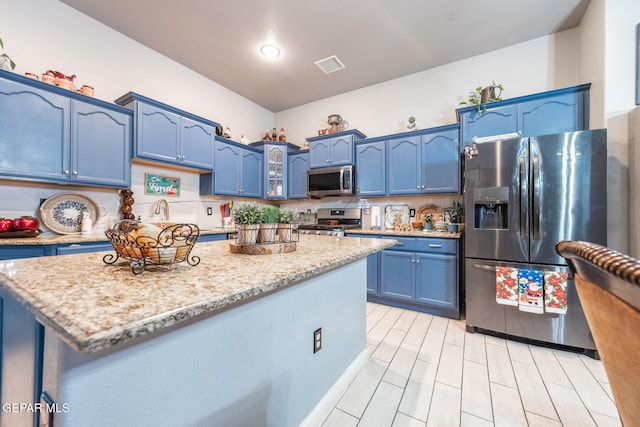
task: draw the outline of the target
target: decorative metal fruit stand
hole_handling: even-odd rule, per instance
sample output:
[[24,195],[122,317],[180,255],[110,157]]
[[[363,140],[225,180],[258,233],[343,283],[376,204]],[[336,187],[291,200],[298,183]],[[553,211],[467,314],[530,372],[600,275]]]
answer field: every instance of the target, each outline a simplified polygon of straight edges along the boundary
[[244,225],[236,225],[235,239],[230,242],[230,251],[235,254],[263,255],[292,252],[296,250],[299,237],[298,228],[297,224],[248,224]]
[[108,264],[114,264],[121,258],[130,262],[131,271],[135,274],[141,274],[147,266],[163,266],[171,269],[174,264],[186,261],[190,266],[196,266],[201,261],[198,256],[190,256],[190,252],[197,241],[200,233],[199,228],[194,224],[164,224],[144,223],[140,221],[125,219],[115,224],[112,229],[105,232],[115,251],[115,255],[111,253],[104,256],[103,261]]

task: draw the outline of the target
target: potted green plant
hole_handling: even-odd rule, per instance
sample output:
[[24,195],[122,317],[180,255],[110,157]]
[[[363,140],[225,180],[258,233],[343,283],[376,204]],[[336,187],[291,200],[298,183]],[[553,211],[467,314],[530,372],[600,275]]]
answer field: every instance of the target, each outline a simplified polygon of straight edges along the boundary
[[[470,92],[469,95],[468,100],[460,102],[460,105],[475,105],[480,115],[484,114],[486,110],[486,103],[502,100],[501,96],[504,89],[501,83],[496,84],[493,80],[492,84],[484,87],[479,85],[475,90]],[[499,90],[498,94],[495,90]]]
[[258,237],[258,242],[265,243],[274,243],[279,213],[279,209],[277,206],[269,205],[265,205],[262,209],[262,221],[260,225],[260,229]]
[[444,210],[448,215],[449,219],[449,223],[447,227],[448,231],[453,232],[457,232],[459,228],[459,225],[463,223],[464,219],[464,210],[462,204],[459,202],[454,200],[452,206],[444,209]]
[[278,237],[280,242],[289,242],[292,240],[293,228],[293,224],[297,216],[294,210],[290,208],[283,208],[279,210],[278,221]]
[[[6,69],[14,70],[16,65],[14,61],[9,57],[7,53],[4,52],[4,47],[2,39],[0,37],[0,49],[2,53],[0,55],[0,69]],[[7,64],[8,64],[8,68],[7,69]]]
[[244,245],[249,244],[255,244],[257,240],[259,228],[262,221],[263,211],[261,207],[256,202],[246,202],[244,203],[239,203],[237,207],[235,205],[233,212],[234,220],[238,229],[238,244]]

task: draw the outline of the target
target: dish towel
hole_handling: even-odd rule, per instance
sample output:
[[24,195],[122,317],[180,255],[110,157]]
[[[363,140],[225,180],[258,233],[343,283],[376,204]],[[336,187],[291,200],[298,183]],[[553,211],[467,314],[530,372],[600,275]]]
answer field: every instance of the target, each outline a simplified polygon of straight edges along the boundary
[[545,311],[549,313],[566,314],[567,310],[567,284],[568,274],[567,272],[553,271],[545,271],[544,274]]
[[524,269],[518,269],[519,295],[519,310],[539,314],[544,314],[543,286],[543,272],[541,271]]
[[495,269],[496,277],[496,302],[499,304],[518,306],[518,268],[502,267],[497,266]]

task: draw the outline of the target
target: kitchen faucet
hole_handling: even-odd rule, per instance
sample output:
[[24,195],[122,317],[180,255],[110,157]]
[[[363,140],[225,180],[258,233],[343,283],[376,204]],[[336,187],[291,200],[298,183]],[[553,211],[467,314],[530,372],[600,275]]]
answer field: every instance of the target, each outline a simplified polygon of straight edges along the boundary
[[161,205],[164,206],[164,217],[163,221],[168,221],[169,219],[169,207],[168,202],[164,199],[160,199],[156,204],[155,210],[155,214],[160,214],[160,209]]

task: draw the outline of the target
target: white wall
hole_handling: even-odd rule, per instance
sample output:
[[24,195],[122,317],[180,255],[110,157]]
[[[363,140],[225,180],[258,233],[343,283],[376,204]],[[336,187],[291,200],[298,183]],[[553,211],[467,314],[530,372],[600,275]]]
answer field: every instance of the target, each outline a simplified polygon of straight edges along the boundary
[[336,113],[348,121],[351,128],[356,128],[370,137],[405,131],[408,117],[415,116],[419,128],[423,129],[457,122],[455,109],[460,107],[459,103],[467,99],[468,93],[478,86],[489,84],[493,81],[504,84],[503,99],[585,83],[589,80],[579,80],[577,72],[577,50],[579,31],[575,29],[544,37],[404,77],[325,99],[276,113],[276,126],[285,128],[288,140],[300,145],[308,137],[317,136],[317,130],[327,127],[327,116]]

